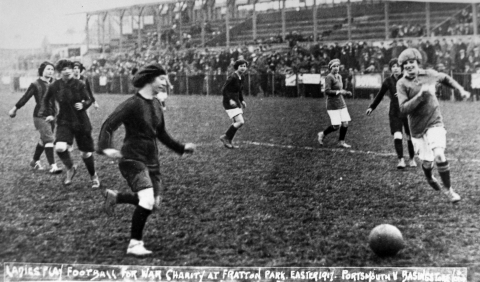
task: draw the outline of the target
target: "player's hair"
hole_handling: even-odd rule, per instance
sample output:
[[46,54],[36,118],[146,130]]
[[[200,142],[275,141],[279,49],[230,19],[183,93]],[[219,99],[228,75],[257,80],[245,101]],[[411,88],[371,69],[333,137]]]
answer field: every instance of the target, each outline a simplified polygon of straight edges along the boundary
[[62,59],[58,61],[55,67],[55,69],[59,72],[60,72],[66,67],[73,68],[74,67],[73,62],[67,59]]
[[248,62],[246,60],[240,59],[236,61],[235,62],[233,66],[234,70],[237,70],[239,66],[244,65],[242,64],[246,64],[247,68],[248,66]]
[[50,65],[54,68],[55,68],[54,64],[50,62],[46,61],[45,61],[41,63],[38,69],[38,74],[39,76],[43,76],[44,68],[45,70],[46,66]]
[[398,59],[396,58],[394,58],[390,60],[389,63],[389,70],[391,70],[394,65],[397,64],[399,67]]
[[83,64],[79,61],[74,61],[73,63],[73,67],[78,66],[80,70],[81,73],[84,69],[85,71],[85,68]]

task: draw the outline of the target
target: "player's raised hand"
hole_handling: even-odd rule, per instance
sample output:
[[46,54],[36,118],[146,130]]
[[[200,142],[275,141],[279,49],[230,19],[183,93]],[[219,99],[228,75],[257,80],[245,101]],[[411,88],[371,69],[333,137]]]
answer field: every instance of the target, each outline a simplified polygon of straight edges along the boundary
[[366,115],[369,116],[370,116],[371,112],[372,114],[373,109],[372,108],[368,108],[366,111]]
[[463,89],[463,90],[460,91],[461,96],[465,99],[469,99],[471,97],[471,93],[470,92]]
[[184,149],[184,153],[188,154],[192,154],[196,149],[196,145],[192,143],[186,143]]
[[77,110],[82,110],[83,108],[83,103],[75,103],[74,106]]
[[14,108],[12,108],[9,112],[9,116],[12,118],[16,117],[16,112],[17,110],[15,106]]
[[119,150],[115,149],[104,149],[103,152],[107,157],[115,159],[122,158],[123,156]]

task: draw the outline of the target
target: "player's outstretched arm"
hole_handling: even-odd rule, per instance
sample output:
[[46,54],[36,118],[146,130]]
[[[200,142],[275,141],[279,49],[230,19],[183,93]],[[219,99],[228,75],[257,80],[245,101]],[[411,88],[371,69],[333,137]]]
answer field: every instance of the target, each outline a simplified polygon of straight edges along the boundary
[[377,94],[376,95],[373,102],[372,102],[367,110],[367,115],[370,115],[372,111],[376,109],[376,108],[382,100],[383,100],[384,96],[389,89],[388,87],[387,80],[385,80],[382,84],[381,88]]
[[[195,148],[191,149],[193,144],[189,143],[185,145],[172,138],[165,129],[165,123],[163,122],[158,126],[157,131],[157,138],[166,146],[178,154],[190,153],[190,150],[192,153],[194,149]],[[189,152],[186,151],[188,148]],[[187,145],[189,145],[188,147],[187,149]]]
[[9,112],[9,116],[13,119],[16,115],[16,111],[25,105],[30,99],[37,92],[37,88],[32,82],[29,87],[25,93],[19,100],[15,105]]
[[[101,128],[98,141],[97,152],[99,154],[104,154],[110,157],[116,158],[118,155],[116,152],[107,150],[118,150],[113,149],[113,139],[114,133],[128,116],[130,111],[130,105],[127,101],[119,105],[110,116],[106,119]],[[107,155],[110,154],[111,156]]]
[[443,73],[439,81],[439,82],[447,86],[448,87],[458,90],[463,98],[468,99],[470,98],[471,94],[470,92],[465,90],[458,82],[448,75]]

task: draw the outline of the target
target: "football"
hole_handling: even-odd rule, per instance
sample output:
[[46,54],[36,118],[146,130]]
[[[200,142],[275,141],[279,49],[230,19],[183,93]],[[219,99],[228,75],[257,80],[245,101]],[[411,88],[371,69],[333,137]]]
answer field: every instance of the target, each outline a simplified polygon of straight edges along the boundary
[[377,226],[370,232],[368,240],[369,241],[369,245],[373,252],[380,257],[388,257],[395,256],[399,251],[405,247],[405,245],[402,234],[398,228],[392,225],[388,224],[382,224]]

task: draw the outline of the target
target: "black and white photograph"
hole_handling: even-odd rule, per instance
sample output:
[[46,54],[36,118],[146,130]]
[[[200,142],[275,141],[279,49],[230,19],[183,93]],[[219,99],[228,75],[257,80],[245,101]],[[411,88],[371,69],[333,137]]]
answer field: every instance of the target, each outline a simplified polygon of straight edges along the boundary
[[187,281],[191,282],[250,281],[480,281],[480,0],[0,0],[0,120],[2,132],[0,141],[0,281]]

